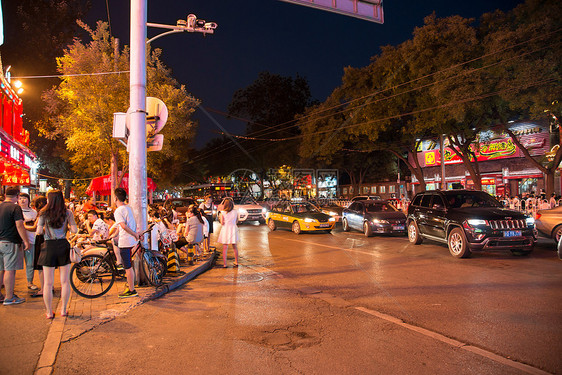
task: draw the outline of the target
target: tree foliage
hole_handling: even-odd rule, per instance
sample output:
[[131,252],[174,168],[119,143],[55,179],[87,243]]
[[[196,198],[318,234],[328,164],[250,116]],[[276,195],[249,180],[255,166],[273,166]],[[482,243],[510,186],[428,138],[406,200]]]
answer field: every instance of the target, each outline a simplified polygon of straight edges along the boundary
[[[77,176],[94,176],[108,173],[112,156],[124,167],[128,165],[126,149],[112,138],[113,113],[126,111],[129,104],[129,75],[125,73],[120,74],[102,75],[94,73],[129,70],[129,51],[127,47],[121,49],[117,47],[115,39],[110,36],[107,23],[99,22],[95,30],[89,29],[86,25],[80,24],[90,35],[91,41],[87,43],[77,39],[66,49],[64,55],[57,59],[58,71],[64,75],[59,85],[44,93],[43,97],[46,104],[47,118],[37,125],[45,136],[64,139],[69,154],[61,157],[68,157]],[[153,96],[163,100],[168,107],[169,117],[166,125],[161,132],[165,139],[162,151],[148,153],[148,172],[151,177],[165,184],[171,182],[175,173],[181,168],[186,149],[185,144],[190,142],[194,134],[194,124],[189,118],[198,102],[188,94],[184,86],[180,86],[160,60],[160,50],[147,51],[147,96]],[[89,74],[78,76],[72,76],[77,74]]]
[[[508,120],[545,116],[545,109],[558,119],[560,110],[560,71],[562,59],[559,48],[561,33],[561,4],[555,1],[530,0],[508,13],[496,12],[484,15],[479,24],[459,16],[437,18],[434,14],[426,17],[424,25],[414,30],[413,37],[399,45],[382,47],[381,53],[373,57],[370,65],[362,68],[346,68],[341,84],[324,103],[309,108],[298,121],[303,137],[299,154],[304,157],[312,157],[329,162],[341,151],[350,148],[369,150],[387,150],[405,162],[412,173],[423,183],[423,175],[416,156],[420,139],[438,138],[441,133],[446,136],[448,145],[461,158],[473,181],[476,188],[480,188],[480,172],[475,153],[480,141],[479,134],[494,125],[504,123]],[[561,160],[555,158],[552,165],[556,165]]]

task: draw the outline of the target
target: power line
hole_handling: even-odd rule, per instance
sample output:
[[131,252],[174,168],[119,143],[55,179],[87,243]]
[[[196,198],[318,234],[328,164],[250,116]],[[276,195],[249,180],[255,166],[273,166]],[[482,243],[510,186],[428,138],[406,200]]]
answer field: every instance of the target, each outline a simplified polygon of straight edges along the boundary
[[130,73],[129,69],[126,71],[116,71],[108,72],[86,73],[69,74],[57,75],[53,75],[31,76],[26,76],[12,77],[12,79],[26,79],[47,78],[59,78],[70,77],[89,76],[108,75],[115,74],[119,74]]

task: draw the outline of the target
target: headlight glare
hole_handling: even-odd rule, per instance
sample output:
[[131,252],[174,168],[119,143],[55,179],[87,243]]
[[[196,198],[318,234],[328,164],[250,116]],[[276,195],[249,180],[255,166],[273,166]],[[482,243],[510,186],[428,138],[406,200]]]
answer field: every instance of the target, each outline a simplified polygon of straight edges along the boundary
[[526,225],[529,226],[534,226],[535,224],[535,219],[530,217],[528,218],[526,218]]
[[329,218],[328,221],[330,222],[334,222],[335,220],[335,218]]
[[371,221],[375,224],[388,224],[389,222],[387,220],[381,219],[374,219]]
[[314,219],[310,218],[306,218],[305,217],[304,222],[309,223],[311,223],[315,221]]
[[487,225],[487,221],[486,220],[478,219],[469,219],[468,221],[467,219],[468,224],[472,226],[483,225]]

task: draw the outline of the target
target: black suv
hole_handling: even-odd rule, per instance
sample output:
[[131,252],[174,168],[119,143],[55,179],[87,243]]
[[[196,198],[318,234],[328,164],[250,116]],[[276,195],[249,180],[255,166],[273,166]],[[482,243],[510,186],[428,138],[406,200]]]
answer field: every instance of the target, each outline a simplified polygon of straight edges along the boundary
[[416,244],[420,244],[424,238],[447,243],[451,254],[455,257],[462,258],[469,257],[472,251],[493,250],[511,250],[514,254],[527,255],[532,251],[536,241],[536,234],[534,219],[520,212],[503,208],[501,203],[485,192],[468,190],[451,190],[447,191],[429,191],[417,194],[408,208],[407,222],[409,242]]

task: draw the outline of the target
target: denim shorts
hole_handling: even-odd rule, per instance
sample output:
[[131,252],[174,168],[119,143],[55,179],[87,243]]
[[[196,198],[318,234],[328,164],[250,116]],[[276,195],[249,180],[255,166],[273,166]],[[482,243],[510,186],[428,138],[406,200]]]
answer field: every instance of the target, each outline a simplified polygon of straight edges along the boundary
[[129,269],[132,267],[131,254],[132,247],[128,247],[130,248],[119,248],[120,253],[122,260],[123,266],[125,270]]
[[23,261],[24,255],[21,246],[23,245],[5,241],[0,241],[0,271],[8,271],[23,270]]

